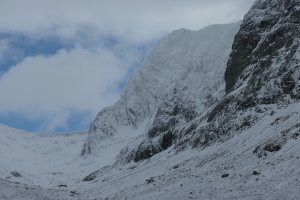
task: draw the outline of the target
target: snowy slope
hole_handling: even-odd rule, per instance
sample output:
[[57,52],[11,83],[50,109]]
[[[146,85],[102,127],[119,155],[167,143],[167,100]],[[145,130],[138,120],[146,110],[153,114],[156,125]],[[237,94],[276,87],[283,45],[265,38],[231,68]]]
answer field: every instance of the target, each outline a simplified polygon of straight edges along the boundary
[[[300,193],[300,124],[300,104],[298,103],[282,109],[276,109],[276,113],[272,116],[266,116],[249,129],[227,141],[210,146],[200,151],[197,149],[188,149],[178,153],[172,148],[156,155],[147,160],[137,163],[132,162],[126,165],[115,165],[108,168],[104,168],[97,172],[98,176],[95,180],[88,183],[83,183],[79,188],[80,193],[88,195],[90,199],[143,199],[195,199],[254,200],[258,199],[275,200],[280,200],[284,199],[293,200],[299,199]],[[254,152],[257,147],[264,146],[272,141],[277,137],[280,137],[283,131],[292,128],[294,128],[290,135],[299,134],[285,142],[280,151],[266,151],[264,156],[260,157]],[[227,173],[229,177],[221,177]],[[299,125],[295,128],[295,124]]]
[[[40,185],[44,187],[54,187],[60,184],[65,184],[76,180],[80,180],[80,174],[85,172],[84,160],[80,160],[79,154],[80,150],[79,146],[83,143],[84,138],[84,134],[64,135],[65,136],[59,135],[54,136],[48,135],[38,135],[30,133],[21,132],[18,130],[2,126],[0,128],[0,139],[1,143],[0,150],[1,154],[0,161],[1,164],[0,177],[8,180],[21,182],[36,185]],[[13,171],[17,171],[21,173],[23,177],[15,177],[10,174]],[[79,167],[76,165],[81,165],[82,171],[78,171]],[[75,172],[77,175],[73,176]]]

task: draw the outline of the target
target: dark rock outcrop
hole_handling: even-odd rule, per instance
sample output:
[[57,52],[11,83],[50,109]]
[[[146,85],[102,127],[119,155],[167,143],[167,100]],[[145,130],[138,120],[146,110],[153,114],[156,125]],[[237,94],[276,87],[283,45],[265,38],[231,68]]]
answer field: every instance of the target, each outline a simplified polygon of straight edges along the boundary
[[23,176],[22,175],[20,172],[16,171],[13,171],[9,174],[11,175],[18,178]]
[[[268,0],[264,1],[257,1],[245,18],[240,30],[236,36],[233,46],[233,50],[231,54],[225,74],[226,88],[227,93],[243,85],[243,82],[248,81],[251,91],[254,94],[265,87],[267,82],[271,86],[271,80],[273,80],[272,84],[279,89],[280,94],[275,95],[288,94],[295,88],[295,79],[300,77],[294,77],[296,68],[292,65],[300,63],[295,61],[295,54],[299,46],[299,27],[300,19],[299,15],[300,11],[299,7],[300,3],[298,0],[291,0],[287,1],[283,0]],[[274,77],[278,78],[275,82]]]

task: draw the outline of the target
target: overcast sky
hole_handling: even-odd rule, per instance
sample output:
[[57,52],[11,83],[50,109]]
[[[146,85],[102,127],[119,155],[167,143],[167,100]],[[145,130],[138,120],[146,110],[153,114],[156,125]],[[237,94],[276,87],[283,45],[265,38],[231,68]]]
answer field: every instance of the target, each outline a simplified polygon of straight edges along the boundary
[[111,104],[117,100],[124,84],[134,68],[138,67],[149,50],[157,40],[174,30],[182,28],[197,30],[210,24],[234,22],[242,19],[255,0],[87,0],[1,0],[0,5],[0,122],[14,127],[34,131],[65,131],[87,129],[91,121],[100,109]]

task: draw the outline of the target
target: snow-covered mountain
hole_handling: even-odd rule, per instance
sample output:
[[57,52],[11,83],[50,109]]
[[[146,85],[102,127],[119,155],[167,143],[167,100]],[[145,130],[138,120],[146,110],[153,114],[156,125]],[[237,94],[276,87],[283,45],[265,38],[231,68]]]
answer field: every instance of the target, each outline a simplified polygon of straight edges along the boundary
[[139,135],[144,134],[148,135],[151,139],[163,132],[172,128],[178,125],[183,124],[199,115],[203,110],[213,104],[223,93],[223,77],[233,41],[234,36],[238,31],[240,23],[222,25],[213,25],[205,28],[199,31],[191,31],[183,29],[175,31],[160,40],[140,67],[129,79],[119,101],[112,106],[104,109],[97,115],[96,119],[92,122],[87,140],[82,151],[82,154],[97,152],[97,146],[101,146],[102,141],[110,137],[118,138],[124,136],[124,126],[130,128]]
[[[130,199],[138,199],[142,194],[144,199],[294,199],[299,199],[300,177],[299,141],[300,131],[299,126],[300,116],[299,89],[300,37],[300,2],[296,0],[287,1],[283,0],[257,0],[249,12],[245,17],[235,38],[227,66],[225,76],[224,96],[212,96],[218,99],[202,109],[194,107],[201,105],[205,102],[201,92],[196,93],[201,97],[193,105],[193,99],[181,91],[177,94],[176,85],[172,94],[172,87],[168,87],[165,97],[158,105],[158,109],[146,130],[146,135],[141,141],[129,144],[119,155],[119,162],[108,168],[101,169],[88,176],[94,181],[104,180],[101,184],[95,183],[95,187],[101,190],[92,190],[95,196],[103,195],[116,200],[126,196]],[[214,82],[209,82],[210,94],[219,93],[212,86]],[[118,190],[106,191],[113,186],[118,186]],[[198,80],[191,78],[192,82]]]
[[0,200],[15,199],[76,199],[80,200],[119,199],[237,199],[252,200],[257,199],[280,200],[284,199],[293,200],[299,199],[300,193],[300,24],[300,0],[257,0],[242,22],[226,25],[213,25],[199,31],[177,30],[160,40],[141,67],[132,75],[119,100],[116,104],[101,111],[91,125],[87,140],[85,134],[51,135],[34,135],[6,127],[0,125]]

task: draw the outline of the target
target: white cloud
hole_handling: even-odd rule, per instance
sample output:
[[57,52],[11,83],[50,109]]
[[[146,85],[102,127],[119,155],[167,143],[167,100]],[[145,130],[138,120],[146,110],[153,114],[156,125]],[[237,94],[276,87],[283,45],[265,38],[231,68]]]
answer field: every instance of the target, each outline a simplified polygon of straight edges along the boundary
[[[14,0],[1,0],[0,13],[0,32],[17,32],[39,38],[56,35],[63,40],[71,41],[82,46],[69,51],[61,50],[55,55],[48,57],[42,56],[28,57],[1,76],[0,81],[0,116],[12,112],[33,120],[43,119],[39,129],[48,130],[53,130],[59,127],[69,128],[66,123],[73,116],[73,111],[90,113],[89,117],[78,123],[87,124],[100,109],[111,104],[117,100],[119,93],[114,88],[118,82],[124,79],[128,70],[140,57],[141,53],[138,48],[161,37],[175,29],[184,28],[196,30],[210,24],[219,23],[227,23],[240,20],[255,0],[147,0],[91,0],[87,1],[81,0],[28,0],[24,1]],[[111,46],[107,49],[102,44],[108,42],[106,38],[115,39],[120,43]],[[7,49],[7,43],[0,43],[0,54]]]
[[123,40],[127,40],[131,42],[145,42],[178,28],[199,29],[204,26],[214,23],[227,23],[241,19],[254,0],[191,0],[187,1],[183,0],[128,0],[124,1],[116,0],[91,0],[87,1],[81,0],[43,0],[28,0],[24,1],[14,0],[2,0],[0,10],[0,30],[10,30],[40,33],[44,31],[54,30],[59,34],[66,37],[73,37],[77,30],[83,27],[91,27],[100,34],[107,35],[112,35]]
[[0,92],[1,96],[0,107],[0,113],[13,112],[19,113],[32,119],[46,118],[51,119],[43,128],[48,129],[54,129],[58,126],[62,126],[68,119],[72,110],[85,111],[89,111],[93,116],[101,108],[112,104],[119,97],[119,92],[114,88],[118,82],[123,79],[130,65],[126,60],[121,60],[108,50],[99,48],[94,50],[88,50],[78,47],[70,51],[62,50],[55,55],[48,57],[41,56],[26,58],[23,62],[12,68],[0,78]]

